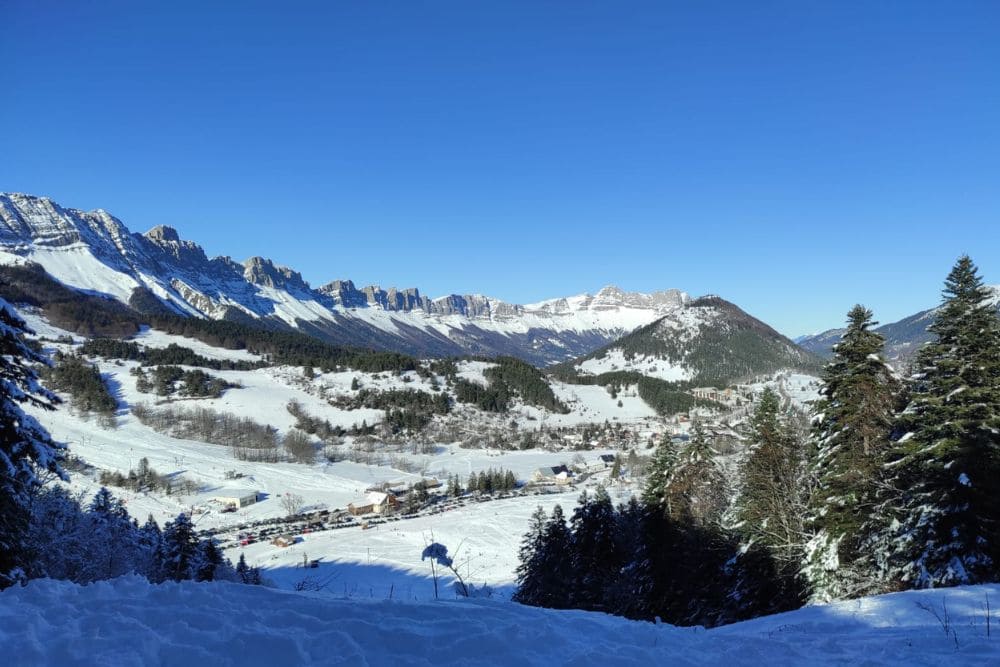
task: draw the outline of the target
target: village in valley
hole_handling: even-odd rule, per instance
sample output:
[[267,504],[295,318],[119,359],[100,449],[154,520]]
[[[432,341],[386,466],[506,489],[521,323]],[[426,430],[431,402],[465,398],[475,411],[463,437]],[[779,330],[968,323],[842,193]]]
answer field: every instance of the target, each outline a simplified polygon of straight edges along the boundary
[[[243,549],[259,543],[281,550],[298,545],[304,550],[323,532],[352,528],[367,531],[420,518],[437,517],[470,505],[504,501],[526,504],[557,501],[572,507],[575,495],[604,486],[619,503],[641,492],[652,451],[665,439],[679,452],[689,443],[695,422],[723,461],[742,450],[746,417],[751,413],[756,396],[768,385],[777,390],[789,410],[804,409],[815,396],[818,380],[812,376],[781,372],[772,377],[721,389],[709,387],[691,389],[691,394],[724,408],[698,408],[671,417],[622,422],[615,417],[602,423],[587,423],[539,429],[539,449],[528,454],[531,461],[546,459],[549,463],[532,467],[519,461],[521,452],[504,447],[477,449],[480,441],[474,440],[442,448],[449,453],[419,457],[422,463],[403,477],[384,479],[357,489],[345,504],[335,507],[305,493],[289,489],[274,496],[244,484],[246,478],[235,470],[226,472],[227,485],[192,496],[191,514],[212,526],[201,533],[219,540],[226,548]],[[447,465],[448,459],[462,449],[473,451],[488,466],[463,475]],[[523,428],[511,423],[511,438],[523,436]],[[410,451],[426,451],[425,447],[407,443]],[[504,436],[495,432],[488,436],[493,443]],[[437,476],[421,474],[433,469]],[[321,561],[309,559],[312,568]],[[283,560],[272,553],[268,558]],[[502,467],[509,462],[513,469]]]
[[[705,405],[667,416],[656,415],[631,386],[606,387],[548,381],[563,408],[551,412],[517,400],[501,415],[456,402],[448,413],[432,415],[418,430],[392,429],[381,411],[364,407],[381,397],[451,396],[462,381],[485,382],[491,365],[478,361],[458,361],[447,377],[433,372],[369,373],[345,371],[326,372],[272,364],[244,352],[215,348],[194,340],[148,329],[136,339],[146,355],[186,350],[221,369],[210,372],[230,388],[206,397],[184,395],[184,384],[157,384],[159,371],[144,373],[136,362],[93,355],[88,358],[117,390],[116,429],[103,429],[76,398],[69,409],[45,416],[54,434],[70,443],[82,466],[70,485],[79,492],[92,493],[102,482],[111,484],[137,519],[150,515],[162,522],[179,512],[188,512],[201,536],[215,538],[233,561],[245,554],[249,563],[266,568],[301,566],[301,552],[325,566],[356,559],[363,544],[365,559],[388,553],[406,572],[423,571],[418,549],[403,553],[385,537],[409,532],[418,542],[432,533],[440,535],[460,525],[479,526],[478,517],[509,514],[508,527],[483,539],[474,527],[455,536],[457,541],[499,554],[484,572],[490,585],[502,588],[512,583],[517,548],[527,516],[538,506],[574,506],[578,495],[604,487],[618,503],[640,493],[653,450],[666,440],[679,451],[689,442],[695,422],[723,461],[741,451],[747,417],[763,388],[774,387],[789,410],[803,409],[816,395],[817,379],[809,375],[783,372],[722,388],[700,387],[688,392]],[[224,438],[184,426],[194,419],[219,419],[219,414],[247,433],[277,433],[290,453],[296,437],[316,450],[306,458],[270,459],[270,451],[219,446]],[[98,348],[28,311],[40,343],[66,358]],[[223,367],[261,363],[265,366],[228,370]]]

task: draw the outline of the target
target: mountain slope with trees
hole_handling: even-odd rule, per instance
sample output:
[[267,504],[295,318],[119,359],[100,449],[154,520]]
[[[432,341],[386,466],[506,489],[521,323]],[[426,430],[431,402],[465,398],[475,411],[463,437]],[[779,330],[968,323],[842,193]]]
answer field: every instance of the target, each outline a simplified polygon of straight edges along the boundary
[[560,371],[589,375],[610,371],[631,371],[641,375],[649,374],[648,367],[656,367],[658,373],[667,372],[691,386],[710,385],[724,386],[732,382],[787,369],[816,372],[822,364],[821,360],[759,320],[749,315],[733,304],[718,297],[708,296],[687,303],[684,307],[653,322],[590,354],[558,367]]

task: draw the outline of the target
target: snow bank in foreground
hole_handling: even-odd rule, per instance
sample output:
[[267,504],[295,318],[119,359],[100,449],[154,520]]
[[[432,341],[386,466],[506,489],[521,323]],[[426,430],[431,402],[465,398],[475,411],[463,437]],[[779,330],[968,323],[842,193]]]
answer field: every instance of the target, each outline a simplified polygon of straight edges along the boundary
[[84,586],[44,580],[0,593],[0,641],[6,667],[22,665],[267,665],[567,665],[705,664],[746,665],[856,664],[877,665],[997,664],[1000,659],[1000,618],[993,618],[992,638],[988,637],[984,607],[988,595],[995,608],[1000,601],[1000,585],[904,593],[811,608],[708,631],[629,621],[597,613],[543,610],[492,600],[457,600],[418,603],[383,600],[352,600],[226,583],[151,585],[136,577]]

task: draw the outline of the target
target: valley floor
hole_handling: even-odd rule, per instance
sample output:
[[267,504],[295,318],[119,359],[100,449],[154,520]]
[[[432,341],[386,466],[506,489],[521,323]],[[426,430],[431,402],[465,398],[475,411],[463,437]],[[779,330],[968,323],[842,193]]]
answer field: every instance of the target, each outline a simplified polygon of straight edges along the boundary
[[413,602],[376,596],[369,600],[224,583],[151,585],[139,578],[129,577],[83,586],[41,579],[0,593],[0,641],[7,667],[46,665],[231,665],[240,667],[290,665],[653,665],[983,665],[1000,663],[1000,635],[995,616],[988,627],[984,602],[1000,600],[1000,585],[909,592],[809,608],[712,630],[636,622],[592,612],[543,610],[495,600],[472,599]]

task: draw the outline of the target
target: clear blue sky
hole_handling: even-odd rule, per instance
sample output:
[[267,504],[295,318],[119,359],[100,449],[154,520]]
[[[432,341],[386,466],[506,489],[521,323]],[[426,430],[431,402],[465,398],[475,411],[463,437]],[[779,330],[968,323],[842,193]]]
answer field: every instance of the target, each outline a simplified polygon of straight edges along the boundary
[[167,223],[214,254],[267,256],[300,270],[314,286],[335,278],[421,288],[427,294],[479,292],[518,303],[595,290],[610,282],[635,291],[677,287],[695,294],[718,293],[791,335],[837,326],[852,303],[866,302],[885,323],[937,302],[942,279],[959,253],[970,252],[989,282],[1000,283],[1000,13],[999,2],[467,2],[232,2],[94,3],[8,0],[0,4],[1,132],[0,188],[50,196],[68,207],[109,209],[136,231]]

